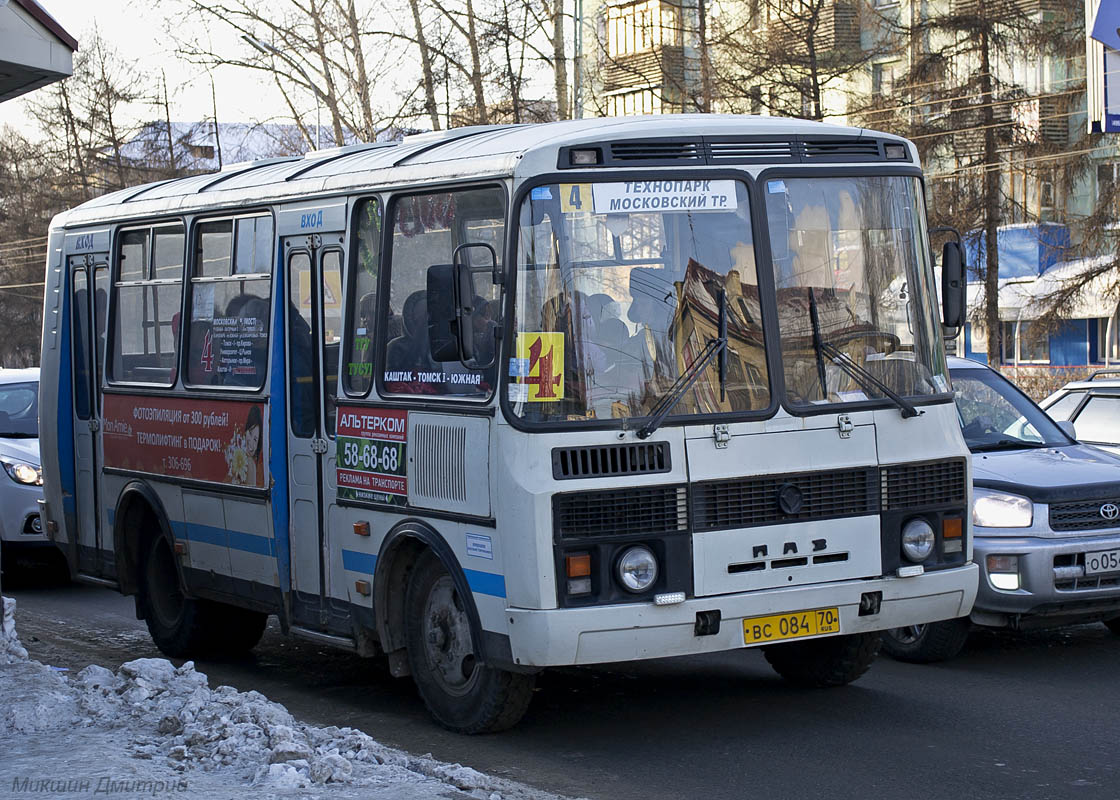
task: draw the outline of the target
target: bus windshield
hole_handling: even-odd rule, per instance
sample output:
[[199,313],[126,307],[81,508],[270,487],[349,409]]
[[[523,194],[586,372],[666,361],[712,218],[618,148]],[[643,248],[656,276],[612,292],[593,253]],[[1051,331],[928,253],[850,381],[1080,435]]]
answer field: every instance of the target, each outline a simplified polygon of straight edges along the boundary
[[770,403],[763,331],[747,187],[736,180],[675,180],[545,185],[532,189],[520,211],[514,355],[509,365],[508,397],[516,414],[530,422],[644,417],[700,357],[718,331],[721,308],[726,316],[726,368],[721,382],[718,358],[711,358],[673,410],[673,416],[766,409]]
[[885,398],[884,386],[899,396],[918,396],[947,392],[948,386],[928,254],[920,180],[899,175],[768,180],[764,188],[769,237],[775,277],[785,392],[792,405],[852,402]]
[[[726,364],[721,376],[720,357],[711,358],[672,410],[672,416],[757,411],[770,406],[764,339],[760,298],[748,193],[742,182],[720,179],[696,181],[644,181],[546,185],[533,189],[520,210],[514,353],[509,366],[508,398],[514,411],[528,422],[646,417],[680,377],[698,367],[710,342],[717,338],[721,309],[726,315]],[[919,180],[908,176],[769,179],[764,187],[786,396],[791,405],[839,404],[948,391],[927,247]]]

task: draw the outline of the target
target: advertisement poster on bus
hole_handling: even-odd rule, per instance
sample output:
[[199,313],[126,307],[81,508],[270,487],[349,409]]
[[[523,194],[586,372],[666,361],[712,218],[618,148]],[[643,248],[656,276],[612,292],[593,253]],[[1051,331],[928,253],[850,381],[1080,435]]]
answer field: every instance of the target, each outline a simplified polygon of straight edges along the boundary
[[265,487],[266,440],[263,423],[263,403],[107,394],[104,398],[103,427],[103,449],[105,466],[125,470],[241,486],[261,488]]
[[407,442],[408,420],[406,410],[347,407],[339,406],[337,414],[337,461],[336,474],[339,499],[344,499],[402,505],[407,504]]

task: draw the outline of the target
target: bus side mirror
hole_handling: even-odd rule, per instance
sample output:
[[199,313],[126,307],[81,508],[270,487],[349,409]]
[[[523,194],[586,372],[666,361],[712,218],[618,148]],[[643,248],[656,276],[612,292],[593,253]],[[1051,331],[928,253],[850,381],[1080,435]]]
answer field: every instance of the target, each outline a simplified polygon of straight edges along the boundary
[[436,363],[457,360],[459,356],[454,280],[455,269],[452,264],[429,266],[427,274],[428,335],[430,356]]
[[966,299],[966,286],[964,257],[960,244],[954,241],[948,241],[943,245],[942,260],[942,299],[943,323],[945,327],[959,330],[965,323]]

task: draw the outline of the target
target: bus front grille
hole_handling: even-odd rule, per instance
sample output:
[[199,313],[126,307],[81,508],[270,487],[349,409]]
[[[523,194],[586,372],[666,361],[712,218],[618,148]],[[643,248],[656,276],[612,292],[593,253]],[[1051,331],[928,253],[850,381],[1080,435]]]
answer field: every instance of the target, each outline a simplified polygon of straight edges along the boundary
[[[797,474],[773,475],[700,483],[693,487],[695,530],[700,531],[721,530],[811,520],[878,514],[878,499],[875,467],[860,468]],[[784,509],[779,496],[785,491],[787,498]]]
[[606,536],[651,535],[684,532],[688,531],[688,512],[687,491],[684,484],[586,492],[579,492],[553,495],[554,530],[557,539],[581,539]]

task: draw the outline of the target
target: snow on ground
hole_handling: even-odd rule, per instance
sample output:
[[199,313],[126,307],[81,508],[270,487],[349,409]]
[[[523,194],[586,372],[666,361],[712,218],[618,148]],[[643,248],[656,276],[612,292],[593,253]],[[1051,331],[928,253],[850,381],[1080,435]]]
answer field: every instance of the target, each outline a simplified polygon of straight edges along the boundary
[[559,800],[554,796],[456,764],[448,764],[385,747],[355,728],[317,727],[299,722],[282,706],[254,691],[240,692],[226,685],[210,689],[206,675],[195,670],[191,661],[178,668],[165,659],[140,659],[123,664],[116,672],[92,664],[71,677],[30,659],[15,634],[15,601],[3,597],[3,624],[0,630],[0,796],[75,797],[83,794],[128,797],[168,795],[232,800],[298,798],[393,800],[434,800],[438,798],[489,800]]

